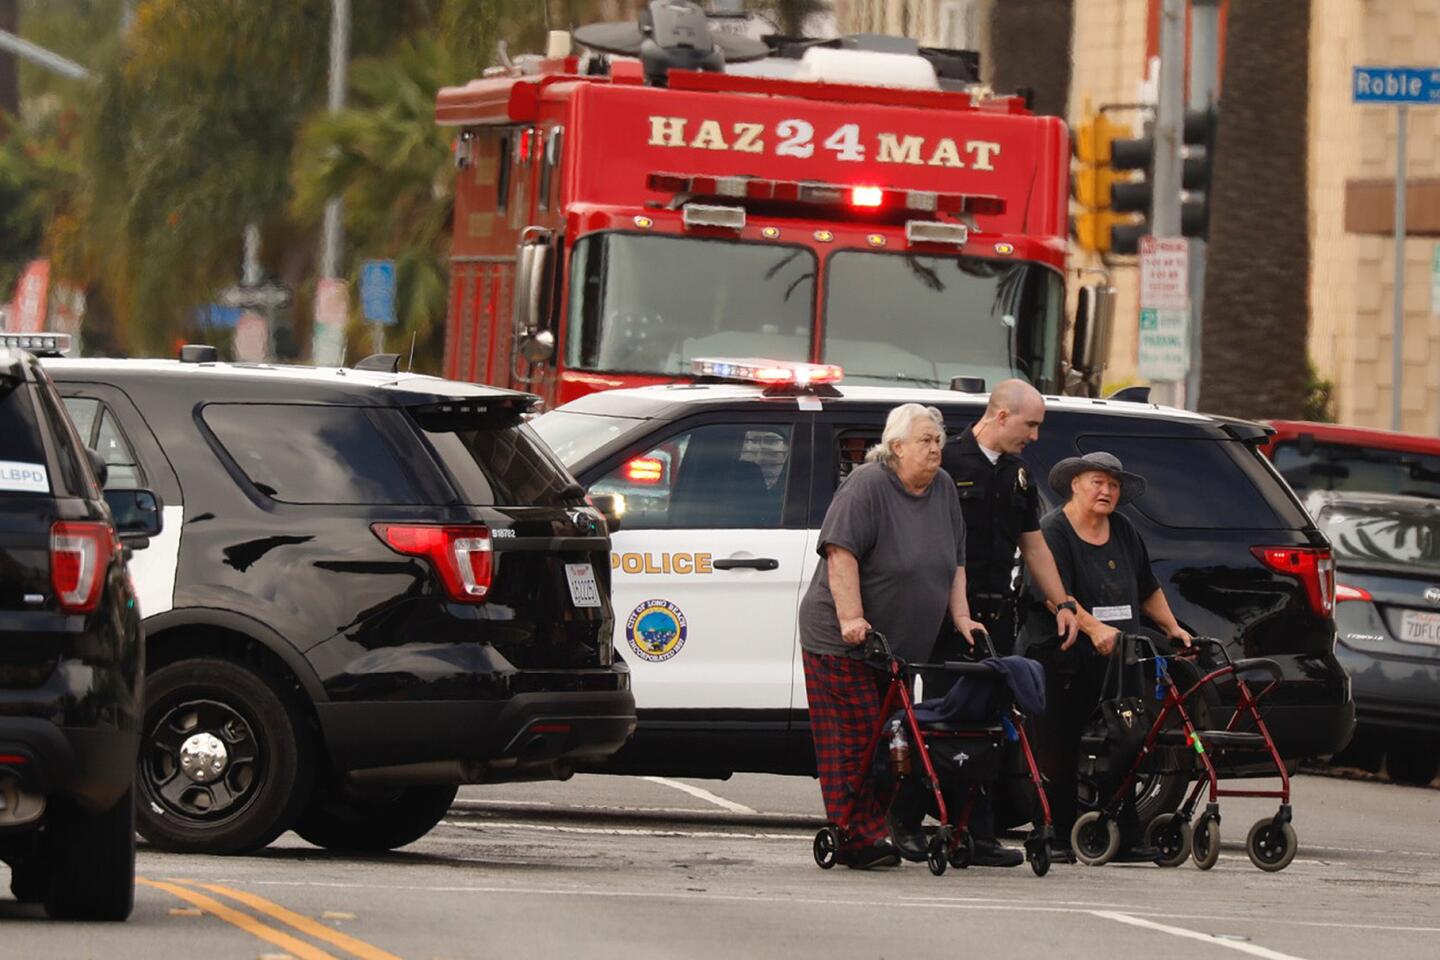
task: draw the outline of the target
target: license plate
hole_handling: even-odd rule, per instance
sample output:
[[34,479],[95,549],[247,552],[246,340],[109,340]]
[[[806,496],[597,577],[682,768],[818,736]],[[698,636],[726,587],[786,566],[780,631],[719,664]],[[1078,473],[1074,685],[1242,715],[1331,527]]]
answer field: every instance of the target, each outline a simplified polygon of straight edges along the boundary
[[597,608],[601,606],[600,596],[592,565],[588,563],[566,564],[565,569],[572,601],[576,607],[587,608]]
[[1402,613],[1400,639],[1407,642],[1440,645],[1440,613],[1416,611],[1406,611]]

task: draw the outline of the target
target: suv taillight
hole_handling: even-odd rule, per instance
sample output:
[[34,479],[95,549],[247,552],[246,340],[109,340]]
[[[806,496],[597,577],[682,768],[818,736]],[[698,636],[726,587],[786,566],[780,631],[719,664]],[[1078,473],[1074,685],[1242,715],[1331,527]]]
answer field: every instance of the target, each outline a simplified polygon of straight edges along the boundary
[[114,547],[114,535],[107,523],[60,521],[52,525],[50,539],[50,558],[51,582],[62,610],[69,613],[91,613],[98,604]]
[[1335,594],[1334,563],[1331,551],[1327,548],[1301,547],[1253,547],[1252,552],[1265,566],[1274,571],[1299,578],[1304,585],[1312,610],[1322,616],[1329,617],[1333,611]]
[[427,559],[437,572],[449,597],[459,602],[478,603],[484,602],[491,586],[493,571],[493,556],[490,530],[484,525],[417,525],[376,523],[371,528],[381,540],[398,553]]

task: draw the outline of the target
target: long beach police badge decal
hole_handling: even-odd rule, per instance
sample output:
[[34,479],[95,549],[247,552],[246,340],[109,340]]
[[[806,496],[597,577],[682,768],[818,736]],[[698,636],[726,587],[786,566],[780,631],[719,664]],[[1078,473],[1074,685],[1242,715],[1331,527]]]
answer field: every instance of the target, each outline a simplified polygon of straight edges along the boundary
[[649,662],[659,663],[671,659],[683,648],[687,635],[687,623],[684,614],[674,603],[663,599],[651,599],[642,602],[630,614],[626,621],[625,636],[630,647],[637,656]]

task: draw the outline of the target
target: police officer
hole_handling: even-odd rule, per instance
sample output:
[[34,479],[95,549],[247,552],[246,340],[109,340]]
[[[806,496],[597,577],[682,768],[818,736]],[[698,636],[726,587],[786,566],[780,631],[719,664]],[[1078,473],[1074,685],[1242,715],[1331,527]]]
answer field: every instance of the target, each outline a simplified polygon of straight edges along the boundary
[[[1030,473],[1019,455],[1029,443],[1036,441],[1045,413],[1044,397],[1026,381],[1011,378],[995,386],[982,419],[960,431],[943,449],[942,466],[956,483],[967,532],[966,567],[967,593],[972,618],[986,630],[999,656],[1013,654],[1017,627],[1014,567],[1017,548],[1033,581],[1056,608],[1057,629],[1070,642],[1077,631],[1074,602],[1068,596],[1047,543],[1039,531],[1040,509],[1038,491]],[[976,844],[974,862],[978,865],[1017,866],[1024,861],[1020,852],[1002,847],[994,838],[993,808],[989,796],[980,798],[972,814],[971,834]],[[947,626],[937,644],[936,660],[953,659],[969,647]],[[926,698],[944,692],[945,680],[938,692],[927,677]]]

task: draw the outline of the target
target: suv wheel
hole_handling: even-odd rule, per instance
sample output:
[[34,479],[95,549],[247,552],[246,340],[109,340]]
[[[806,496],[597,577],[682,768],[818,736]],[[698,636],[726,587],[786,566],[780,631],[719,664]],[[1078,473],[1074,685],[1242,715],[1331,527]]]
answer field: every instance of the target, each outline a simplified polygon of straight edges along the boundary
[[155,846],[172,851],[230,854],[263,848],[289,827],[308,798],[312,774],[312,737],[291,700],[262,676],[236,663],[215,659],[192,659],[162,667],[147,677],[147,703],[138,768],[140,833]]
[[334,850],[358,852],[375,852],[396,849],[418,840],[439,823],[451,806],[458,789],[456,785],[416,785],[396,788],[380,795],[347,796],[337,787],[316,791],[311,802],[294,828],[301,837],[312,844]]
[[1418,786],[1428,786],[1440,771],[1440,755],[1435,744],[1419,737],[1397,737],[1392,740],[1386,755],[1386,769],[1391,779],[1396,783]]
[[135,807],[132,791],[127,791],[111,809],[98,815],[91,814],[69,801],[55,800],[51,808],[47,828],[45,867],[49,876],[44,902],[47,913],[54,918],[99,921],[124,921],[133,909],[135,864]]

